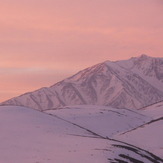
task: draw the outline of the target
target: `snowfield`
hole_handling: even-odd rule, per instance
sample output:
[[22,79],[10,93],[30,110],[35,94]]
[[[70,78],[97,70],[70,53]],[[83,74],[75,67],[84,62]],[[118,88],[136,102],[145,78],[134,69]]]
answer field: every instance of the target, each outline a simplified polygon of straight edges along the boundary
[[161,102],[159,102],[155,104],[145,107],[139,110],[143,111],[142,112],[142,114],[144,114],[154,119],[155,119],[159,118],[163,116],[163,101]]
[[[102,139],[90,138],[92,135],[85,130],[81,129],[80,128],[61,120],[31,109],[23,107],[0,107],[0,131],[1,129],[0,140],[1,144],[0,149],[0,162],[3,163],[55,163],[74,163],[79,162],[83,163],[97,162],[95,163],[103,162],[107,162],[107,158],[102,150],[95,150],[98,149],[105,149],[107,146],[107,141]],[[86,137],[72,136],[74,135],[81,135]]]
[[51,114],[52,114],[61,118],[79,125],[93,131],[96,131],[96,133],[104,137],[113,137],[113,136],[122,132],[127,131],[133,128],[135,128],[151,120],[152,119],[148,117],[138,112],[138,111],[126,109],[119,109],[103,106],[84,105],[80,106],[76,106],[61,108],[57,110],[49,110],[44,112]]
[[[128,162],[134,163],[134,161],[148,163],[162,163],[161,154],[162,144],[152,142],[149,146],[144,146],[145,142],[144,140],[149,143],[149,139],[144,136],[146,134],[150,135],[151,128],[159,129],[163,126],[160,120],[158,127],[152,125],[149,129],[145,130],[141,136],[144,143],[140,144],[140,140],[134,138],[141,133],[133,133],[132,139],[119,135],[122,133],[144,124],[149,123],[152,119],[142,114],[143,111],[133,111],[125,109],[116,109],[108,107],[104,107],[96,106],[93,110],[93,106],[77,106],[64,108],[59,110],[42,112],[28,108],[13,106],[0,106],[0,127],[1,131],[0,138],[1,143],[0,152],[0,162],[5,163],[55,163],[91,163],[89,162],[98,163],[115,163]],[[157,138],[157,142],[162,142],[161,131],[160,134]],[[153,134],[149,137],[151,138],[157,136]],[[136,141],[130,141],[134,139]],[[153,155],[153,153],[157,154]],[[155,156],[159,155],[159,157]]]
[[115,138],[129,143],[134,144],[138,146],[148,150],[155,154],[159,155],[162,159],[163,157],[163,140],[162,142],[163,136],[163,102],[159,102],[159,103],[146,107],[138,111],[147,116],[152,118],[152,120],[147,123],[145,123],[136,128],[132,129],[127,132],[125,132],[121,135],[116,136]]

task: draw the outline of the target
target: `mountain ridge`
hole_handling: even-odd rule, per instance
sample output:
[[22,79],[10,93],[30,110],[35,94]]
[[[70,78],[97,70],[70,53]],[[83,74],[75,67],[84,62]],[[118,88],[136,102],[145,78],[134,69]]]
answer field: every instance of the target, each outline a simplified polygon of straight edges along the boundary
[[85,69],[68,78],[57,83],[49,87],[44,87],[33,92],[29,92],[24,94],[1,103],[1,105],[18,105],[25,106],[41,110],[54,109],[68,105],[99,105],[110,106],[118,108],[122,108],[137,109],[156,102],[163,100],[163,58],[158,58],[150,57],[146,55],[142,55],[138,57],[133,57],[128,60],[116,61],[106,61],[101,63]]

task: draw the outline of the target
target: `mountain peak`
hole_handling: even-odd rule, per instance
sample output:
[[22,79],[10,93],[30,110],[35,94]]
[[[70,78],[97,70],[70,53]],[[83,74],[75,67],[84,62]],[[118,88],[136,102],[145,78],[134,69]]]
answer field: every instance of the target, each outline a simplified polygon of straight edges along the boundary
[[145,54],[143,54],[137,57],[133,58],[133,61],[134,63],[139,65],[140,67],[140,65],[143,66],[145,65],[143,64],[150,64],[151,63],[153,59],[156,59]]
[[129,60],[134,61],[144,61],[154,59],[154,57],[149,56],[146,54],[142,54],[139,56],[130,58]]
[[163,58],[159,57],[155,57],[144,54],[141,55],[137,57],[133,57],[133,58],[141,60],[159,60],[157,59],[161,60],[160,59],[162,60]]
[[147,58],[151,58],[151,57],[145,54],[142,54],[142,56],[141,54],[139,58],[143,58],[143,59]]

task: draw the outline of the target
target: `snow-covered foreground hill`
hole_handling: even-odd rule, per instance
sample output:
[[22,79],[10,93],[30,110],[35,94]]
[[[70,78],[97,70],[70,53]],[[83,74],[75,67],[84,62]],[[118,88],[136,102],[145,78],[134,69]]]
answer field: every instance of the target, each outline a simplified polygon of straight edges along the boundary
[[104,106],[82,105],[84,106],[73,106],[61,108],[57,110],[51,110],[45,111],[46,113],[54,115],[63,119],[79,125],[91,130],[94,131],[100,135],[104,137],[114,137],[114,135],[119,134],[122,132],[124,132],[137,127],[145,123],[149,122],[152,118],[149,117],[142,114],[138,111],[126,109],[118,109],[110,107]]
[[[110,108],[99,108],[100,112],[91,108],[75,108],[70,108],[66,110],[66,114],[62,111],[63,115],[59,112],[55,114],[50,113],[44,113],[24,107],[8,106],[0,107],[0,140],[1,144],[0,149],[0,162],[5,163],[76,163],[126,163],[162,163],[163,160],[140,146],[135,145],[121,141],[116,140],[113,136],[114,133],[116,135],[120,132],[115,132],[118,130],[126,132],[129,128],[131,129],[143,123],[143,118],[145,123],[151,119],[143,115],[127,110],[121,110]],[[108,134],[107,125],[103,126],[104,122],[108,124],[113,120],[112,115],[115,119],[114,123],[109,130],[113,129],[112,136],[105,137],[105,134]],[[116,120],[118,123],[118,116],[123,119],[126,115],[126,119],[120,127],[116,126]],[[78,115],[79,121],[72,120]],[[127,125],[128,121],[130,121],[131,125]],[[90,113],[92,118],[88,117]],[[106,113],[106,116],[100,116]],[[95,117],[97,118],[97,122],[95,122]],[[106,129],[106,133],[102,134]],[[132,123],[130,118],[134,121]],[[99,130],[100,127],[104,129]],[[70,115],[68,112],[69,109]]]
[[142,114],[144,114],[147,116],[152,118],[152,120],[140,126],[123,133],[123,134],[116,136],[115,138],[135,145],[140,146],[145,149],[147,149],[153,153],[157,154],[158,155],[163,158],[163,102],[161,102],[144,108],[140,110]]
[[163,116],[163,101],[161,102],[159,102],[155,104],[145,107],[139,110],[144,114],[147,115],[147,116],[152,118],[155,119],[159,118]]
[[[0,162],[3,163],[55,163],[74,163],[78,162],[85,163],[95,162],[97,163],[102,162],[106,162],[107,158],[103,152],[95,149],[104,149],[108,146],[106,140],[90,138],[91,134],[85,130],[64,121],[59,119],[31,109],[20,107],[0,107]],[[81,135],[86,136],[84,138],[72,135]]]
[[154,105],[135,111],[127,109],[117,109],[109,107],[99,106],[78,106],[66,107],[61,109],[55,110],[49,110],[45,112],[56,116],[68,121],[79,125],[92,131],[102,136],[119,140],[127,143],[132,144],[147,150],[158,155],[163,158],[163,140],[162,142],[163,134],[163,101]]

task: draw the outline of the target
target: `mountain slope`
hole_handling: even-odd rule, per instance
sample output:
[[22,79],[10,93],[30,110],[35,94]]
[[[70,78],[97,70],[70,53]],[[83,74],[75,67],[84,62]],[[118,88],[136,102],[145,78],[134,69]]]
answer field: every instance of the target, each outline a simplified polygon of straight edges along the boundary
[[45,87],[33,92],[27,93],[18,97],[9,100],[2,103],[2,105],[15,105],[26,106],[32,108],[41,110],[54,109],[69,105],[83,105],[87,104],[92,105],[99,105],[110,106],[118,108],[127,108],[134,109],[140,108],[153,103],[163,100],[163,58],[154,58],[143,55],[142,56],[129,59],[125,61],[119,61],[115,62],[107,61],[97,65],[93,66],[82,71],[69,78],[57,83],[50,87]]

